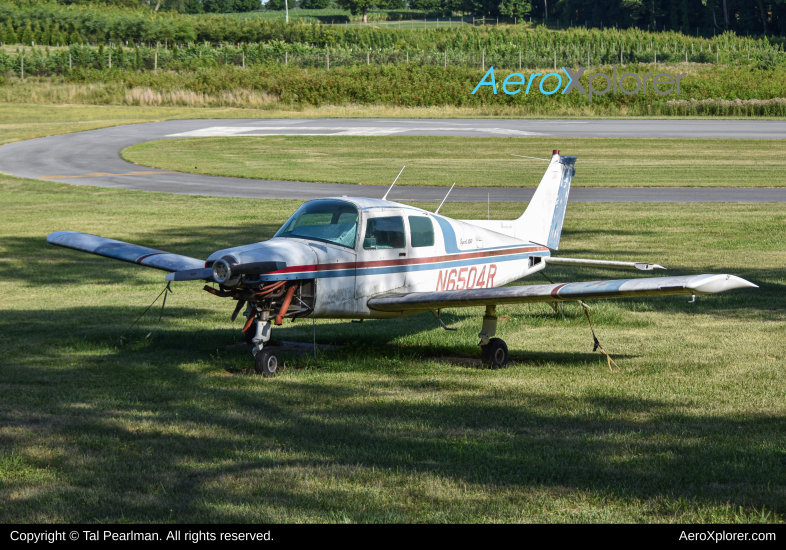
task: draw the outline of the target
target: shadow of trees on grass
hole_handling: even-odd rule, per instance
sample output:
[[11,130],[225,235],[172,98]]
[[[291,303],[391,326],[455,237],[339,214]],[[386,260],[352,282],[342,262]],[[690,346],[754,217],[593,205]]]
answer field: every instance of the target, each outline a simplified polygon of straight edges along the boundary
[[[358,373],[357,379],[316,377],[295,373],[271,379],[223,374],[200,362],[229,332],[221,330],[179,331],[165,325],[144,348],[114,350],[106,343],[117,328],[110,323],[83,338],[79,348],[66,336],[15,348],[0,361],[3,371],[0,442],[4,453],[21,453],[33,467],[56,470],[60,483],[25,492],[25,479],[3,483],[1,521],[15,521],[31,515],[63,521],[119,520],[232,521],[281,521],[273,510],[285,511],[291,517],[363,521],[407,521],[419,518],[408,505],[420,498],[434,509],[454,510],[445,519],[469,519],[481,505],[468,503],[463,513],[456,511],[456,495],[433,493],[415,482],[403,499],[398,482],[430,478],[482,487],[512,508],[532,490],[593,492],[611,499],[680,499],[709,506],[732,504],[783,513],[786,508],[786,450],[782,416],[768,414],[727,416],[693,412],[692,400],[647,399],[607,386],[571,396],[515,384],[501,388],[484,384],[491,372],[459,370],[472,376],[452,376],[448,365],[444,377],[397,374],[391,357],[375,366],[376,375],[368,379],[369,368],[349,362],[337,370]],[[247,351],[220,350],[219,365],[248,362]],[[57,316],[36,319],[35,334],[54,334]],[[371,482],[391,485],[385,497],[361,490]],[[585,358],[567,354],[550,360],[579,366]],[[21,321],[24,312],[13,313],[0,323],[0,329]],[[71,315],[101,316],[100,308]],[[29,449],[52,447],[53,451],[39,455]],[[316,486],[307,481],[310,475],[322,481]]]

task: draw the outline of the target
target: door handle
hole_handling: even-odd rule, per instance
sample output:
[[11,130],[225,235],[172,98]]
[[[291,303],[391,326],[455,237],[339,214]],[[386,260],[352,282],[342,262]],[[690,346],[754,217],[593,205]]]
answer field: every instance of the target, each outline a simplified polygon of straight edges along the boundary
[[399,253],[399,257],[406,256],[406,253]]

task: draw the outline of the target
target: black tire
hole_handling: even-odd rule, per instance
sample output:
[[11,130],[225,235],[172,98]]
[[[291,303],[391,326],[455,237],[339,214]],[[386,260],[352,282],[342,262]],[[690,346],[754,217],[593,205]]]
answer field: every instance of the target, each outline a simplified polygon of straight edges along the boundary
[[258,321],[254,320],[246,332],[244,332],[244,336],[245,342],[249,345],[253,345],[253,339],[256,335]]
[[509,359],[509,354],[508,349],[504,341],[498,338],[492,338],[487,345],[481,347],[481,357],[483,364],[490,368],[496,369],[505,366]]
[[263,348],[254,356],[254,364],[256,372],[266,377],[270,377],[274,376],[278,373],[280,365],[280,361],[277,349]]

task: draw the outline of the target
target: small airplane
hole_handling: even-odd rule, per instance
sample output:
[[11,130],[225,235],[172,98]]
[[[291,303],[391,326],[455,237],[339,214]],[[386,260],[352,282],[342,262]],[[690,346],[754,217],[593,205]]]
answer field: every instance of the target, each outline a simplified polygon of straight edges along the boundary
[[270,240],[216,251],[206,261],[75,231],[57,231],[46,238],[49,243],[170,272],[165,277],[167,281],[208,281],[218,286],[205,285],[204,291],[237,302],[230,320],[234,321],[244,307],[246,342],[252,346],[256,371],[270,377],[279,369],[279,355],[271,337],[272,325],[281,325],[284,318],[383,319],[432,312],[442,327],[448,329],[440,318],[441,309],[486,306],[479,335],[482,361],[490,367],[502,367],[509,359],[506,343],[495,336],[497,323],[496,307],[505,304],[545,302],[556,308],[558,302],[629,297],[712,294],[739,288],[757,288],[755,284],[730,274],[711,274],[516,286],[503,286],[556,264],[649,271],[664,268],[657,264],[553,257],[550,251],[558,249],[576,156],[562,156],[555,150],[543,177],[524,213],[516,220],[455,220],[415,207],[385,200],[392,186],[381,200],[341,196],[313,200],[303,203]]

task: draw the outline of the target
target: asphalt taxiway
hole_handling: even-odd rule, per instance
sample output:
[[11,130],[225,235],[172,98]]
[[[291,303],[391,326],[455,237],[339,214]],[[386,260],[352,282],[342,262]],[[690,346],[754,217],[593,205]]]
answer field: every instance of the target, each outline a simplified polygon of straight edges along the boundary
[[[786,139],[786,122],[763,120],[593,120],[444,119],[213,119],[168,121],[120,126],[22,141],[0,147],[0,171],[15,176],[56,181],[73,184],[184,194],[257,198],[303,199],[343,195],[381,198],[388,187],[383,186],[245,179],[172,172],[135,165],[120,158],[120,152],[129,146],[153,140],[206,136],[325,135],[471,136],[568,137]],[[570,192],[571,202],[786,202],[786,188],[574,188]],[[450,195],[450,202],[525,202],[530,200],[535,188],[456,188]],[[401,187],[394,188],[388,199],[398,201],[438,201],[445,195],[444,187]]]

